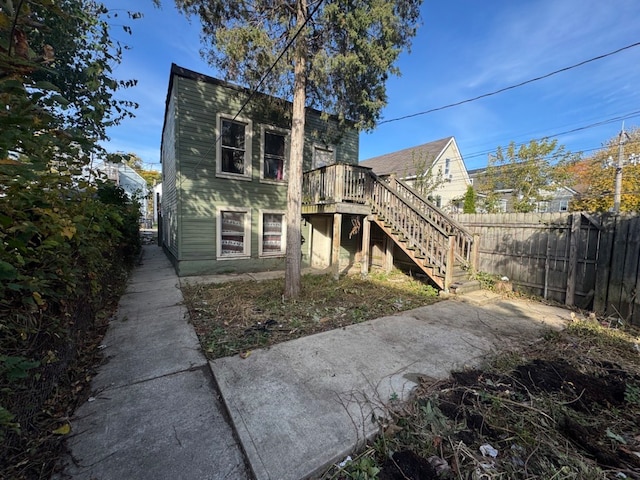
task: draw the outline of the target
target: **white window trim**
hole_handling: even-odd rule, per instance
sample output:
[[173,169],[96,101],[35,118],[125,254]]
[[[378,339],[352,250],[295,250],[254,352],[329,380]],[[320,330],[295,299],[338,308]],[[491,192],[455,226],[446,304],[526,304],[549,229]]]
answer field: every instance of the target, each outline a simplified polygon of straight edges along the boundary
[[[251,208],[230,207],[222,206],[217,208],[216,217],[216,247],[216,260],[229,260],[246,259],[250,258],[251,252]],[[240,254],[222,254],[222,212],[240,212],[245,213],[244,222],[244,251]]]
[[314,143],[313,147],[312,164],[312,169],[321,168],[317,165],[316,154],[316,150],[331,151],[332,155],[332,162],[327,165],[332,165],[336,163],[336,150],[334,145],[330,145],[317,143]]
[[[261,257],[280,257],[286,255],[286,212],[281,210],[259,210],[259,237],[258,241],[259,255]],[[263,252],[263,245],[264,227],[263,223],[265,214],[279,214],[283,215],[281,235],[282,234],[281,252],[274,253],[269,252],[267,253]]]
[[[287,183],[288,179],[288,172],[290,153],[290,132],[289,130],[269,125],[261,125],[260,140],[260,181],[263,183],[282,185]],[[265,144],[265,133],[269,133],[271,132],[279,134],[282,134],[285,138],[284,167],[283,180],[276,180],[264,178],[264,166]]]
[[[252,177],[252,157],[253,123],[250,119],[243,117],[236,117],[235,120],[233,115],[218,113],[216,116],[216,129],[215,133],[216,149],[216,176],[222,178],[251,181]],[[222,148],[221,125],[221,120],[227,120],[233,122],[245,124],[245,159],[244,157],[245,170],[244,174],[236,174],[222,171]]]

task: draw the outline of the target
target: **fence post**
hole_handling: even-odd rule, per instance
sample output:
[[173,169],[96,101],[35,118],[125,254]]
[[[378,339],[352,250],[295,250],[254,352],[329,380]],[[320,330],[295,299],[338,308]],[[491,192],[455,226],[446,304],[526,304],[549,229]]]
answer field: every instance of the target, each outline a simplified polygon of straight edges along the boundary
[[574,213],[571,217],[571,226],[569,240],[569,258],[567,276],[567,282],[565,298],[565,305],[572,306],[575,304],[575,292],[577,272],[578,254],[578,242],[580,233],[581,219],[581,213]]
[[479,255],[480,233],[473,233],[473,243],[471,253],[471,272],[478,272],[479,262]]
[[444,286],[444,291],[448,292],[453,279],[455,256],[455,248],[456,236],[450,235],[448,238],[448,247],[446,259],[445,273]]
[[598,243],[598,255],[596,267],[596,275],[593,311],[604,316],[607,312],[607,308],[609,293],[609,284],[611,265],[613,259],[614,243],[616,239],[617,229],[617,217],[605,215],[600,218],[603,229],[600,233]]

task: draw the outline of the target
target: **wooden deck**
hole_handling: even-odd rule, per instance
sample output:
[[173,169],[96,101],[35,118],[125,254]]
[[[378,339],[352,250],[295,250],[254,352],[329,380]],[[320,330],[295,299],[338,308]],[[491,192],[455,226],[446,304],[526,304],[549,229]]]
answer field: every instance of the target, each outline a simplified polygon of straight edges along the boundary
[[368,168],[355,165],[336,164],[313,170],[304,174],[302,211],[303,215],[324,214],[349,214],[364,215],[367,219],[363,233],[363,255],[368,260],[369,222],[375,222],[416,264],[426,274],[441,288],[447,290],[453,281],[455,271],[473,270],[477,263],[477,238],[406,184],[392,177],[384,179],[378,177]]

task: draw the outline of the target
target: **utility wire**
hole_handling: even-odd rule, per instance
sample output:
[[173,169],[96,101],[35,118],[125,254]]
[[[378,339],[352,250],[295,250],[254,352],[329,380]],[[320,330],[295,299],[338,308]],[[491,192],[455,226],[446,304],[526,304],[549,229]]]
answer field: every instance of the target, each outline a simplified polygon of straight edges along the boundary
[[[324,1],[325,0],[319,0],[318,3],[314,9],[305,19],[305,20],[285,46],[278,56],[261,78],[257,85],[251,89],[248,96],[236,114],[232,117],[232,121],[235,121],[254,96],[258,93],[258,89],[262,86],[268,76],[273,70],[277,64],[292,45],[302,31],[318,10]],[[194,167],[194,171],[198,167],[203,159],[209,155],[209,154],[221,139],[223,133],[220,133],[204,154],[200,158]]]
[[640,42],[638,42],[618,49],[614,51],[600,55],[578,63],[522,82],[471,98],[457,102],[408,115],[381,121],[377,123],[378,126],[384,124],[415,117],[458,106],[464,104],[472,102],[529,84],[584,65],[613,55],[640,45]]
[[237,113],[234,117],[234,121],[237,118],[252,98],[257,92],[257,91],[287,51],[292,45],[300,33],[318,10],[324,1],[325,0],[319,0],[318,3],[314,9],[307,17],[300,28],[296,32],[286,45],[282,51],[263,76],[257,85],[252,91]]
[[[633,117],[636,115],[640,114],[640,110],[630,112],[630,113],[587,125],[579,127],[558,133],[543,136],[533,140],[541,141],[540,140],[553,138],[572,133],[600,126]],[[490,154],[497,150],[495,148],[478,152],[463,156],[466,159],[474,158]],[[528,141],[516,143],[516,147],[528,144],[532,140]],[[606,147],[600,147],[585,150],[582,152],[589,151],[598,150]]]

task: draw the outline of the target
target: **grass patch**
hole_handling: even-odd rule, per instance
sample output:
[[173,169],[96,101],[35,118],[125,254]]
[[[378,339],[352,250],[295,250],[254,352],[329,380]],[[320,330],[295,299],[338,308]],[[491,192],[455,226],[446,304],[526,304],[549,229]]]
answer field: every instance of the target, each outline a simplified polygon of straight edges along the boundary
[[353,276],[345,276],[336,281],[331,275],[305,275],[302,279],[302,293],[297,300],[283,301],[284,280],[248,281],[213,284],[189,285],[182,288],[184,299],[203,348],[209,359],[246,353],[253,349],[266,347],[282,342],[324,331],[339,328],[433,303],[438,300],[437,292],[433,287],[399,272],[389,274],[373,274],[364,279]]

